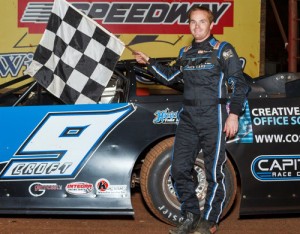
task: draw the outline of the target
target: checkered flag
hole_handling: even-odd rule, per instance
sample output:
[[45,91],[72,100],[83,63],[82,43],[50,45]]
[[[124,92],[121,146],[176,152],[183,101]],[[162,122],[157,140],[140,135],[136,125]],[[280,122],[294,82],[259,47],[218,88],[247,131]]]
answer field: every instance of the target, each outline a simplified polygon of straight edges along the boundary
[[34,55],[33,61],[25,72],[36,79],[43,87],[67,104],[78,104],[97,103],[113,73],[116,64],[124,50],[125,46],[121,41],[112,34],[64,0],[55,0],[50,18],[47,27],[37,48]]

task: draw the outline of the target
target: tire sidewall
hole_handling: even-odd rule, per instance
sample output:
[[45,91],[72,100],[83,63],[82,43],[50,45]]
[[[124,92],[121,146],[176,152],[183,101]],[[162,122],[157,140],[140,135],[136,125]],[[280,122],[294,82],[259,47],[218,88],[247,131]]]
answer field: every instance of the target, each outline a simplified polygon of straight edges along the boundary
[[[174,225],[176,225],[184,219],[180,213],[180,205],[178,201],[174,207],[174,203],[170,202],[170,200],[166,194],[164,190],[165,187],[163,178],[170,172],[171,159],[172,155],[172,147],[166,149],[161,153],[157,156],[153,163],[149,172],[147,181],[148,193],[152,203],[152,207],[160,214],[159,217],[161,219],[165,222]],[[229,209],[228,205],[232,206],[232,200],[235,195],[236,182],[235,177],[230,170],[227,165],[229,162],[227,161],[224,168],[225,179],[226,191],[227,196],[224,205],[224,214],[225,216]],[[198,156],[198,159],[203,162],[203,156],[201,152]],[[203,204],[203,201],[200,202]]]
[[172,148],[164,151],[156,158],[150,171],[149,172],[148,183],[148,187],[149,195],[153,204],[154,208],[160,213],[166,223],[177,224],[183,219],[178,208],[173,206],[167,198],[164,191],[163,184],[163,178],[166,172],[170,170],[171,158]]

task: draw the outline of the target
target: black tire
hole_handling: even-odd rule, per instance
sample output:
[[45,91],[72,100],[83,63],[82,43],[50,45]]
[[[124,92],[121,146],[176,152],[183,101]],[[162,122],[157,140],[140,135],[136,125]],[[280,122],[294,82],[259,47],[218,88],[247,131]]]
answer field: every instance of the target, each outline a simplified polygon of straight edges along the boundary
[[[145,201],[149,208],[154,214],[157,217],[164,222],[173,225],[177,225],[182,220],[182,216],[180,214],[180,204],[177,200],[170,176],[170,163],[173,143],[175,142],[173,137],[164,140],[151,149],[151,151],[146,156],[141,171],[141,190]],[[228,159],[225,168],[225,175],[226,193],[227,195],[222,216],[223,217],[227,214],[234,202],[237,189],[236,175],[233,166]],[[196,160],[195,167],[199,184],[196,190],[199,199],[200,209],[203,209],[205,200],[207,184],[205,177],[204,166],[201,152]]]

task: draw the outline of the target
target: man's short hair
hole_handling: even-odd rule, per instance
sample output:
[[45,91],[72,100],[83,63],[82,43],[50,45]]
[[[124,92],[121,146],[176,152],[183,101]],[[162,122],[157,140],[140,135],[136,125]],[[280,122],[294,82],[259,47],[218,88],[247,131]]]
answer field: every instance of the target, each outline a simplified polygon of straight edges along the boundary
[[199,5],[194,5],[188,12],[188,18],[190,22],[190,17],[192,12],[199,10],[204,11],[208,13],[208,18],[210,23],[212,23],[214,19],[214,16],[212,12],[209,8]]

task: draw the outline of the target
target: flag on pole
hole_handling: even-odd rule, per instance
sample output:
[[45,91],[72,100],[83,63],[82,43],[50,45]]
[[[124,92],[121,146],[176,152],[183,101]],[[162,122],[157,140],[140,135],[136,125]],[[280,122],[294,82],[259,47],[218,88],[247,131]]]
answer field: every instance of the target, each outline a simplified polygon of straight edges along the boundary
[[67,104],[78,104],[97,103],[113,73],[114,68],[125,48],[124,43],[93,20],[81,12],[69,3],[64,0],[55,0],[50,18],[41,40],[35,52],[34,57],[32,62],[25,72],[36,79],[41,85],[54,95],[59,98]]

